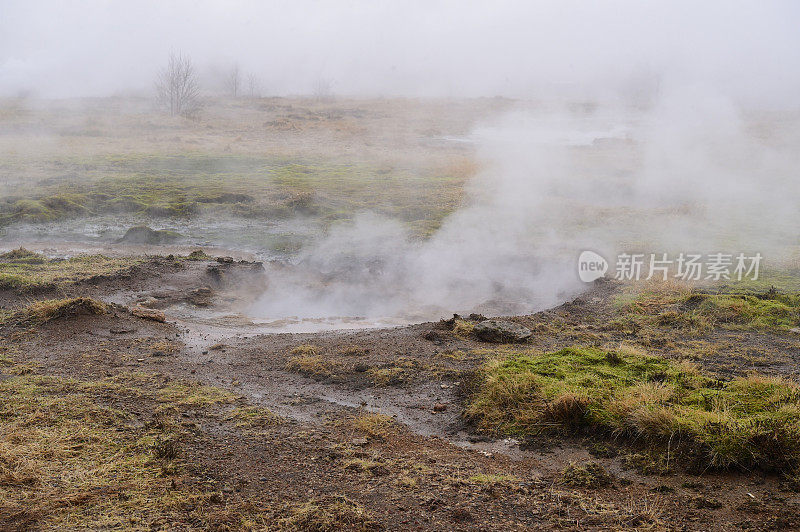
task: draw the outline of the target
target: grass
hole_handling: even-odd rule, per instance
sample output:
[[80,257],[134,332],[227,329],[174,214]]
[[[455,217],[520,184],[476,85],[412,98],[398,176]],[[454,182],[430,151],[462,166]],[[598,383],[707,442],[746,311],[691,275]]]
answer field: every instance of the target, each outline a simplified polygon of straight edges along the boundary
[[[630,317],[653,325],[671,327],[703,330],[720,326],[727,327],[765,329],[770,328],[787,329],[800,325],[800,292],[782,292],[773,287],[760,292],[743,292],[740,288],[735,291],[721,292],[701,291],[688,286],[670,283],[659,283],[651,285],[639,292],[626,291],[617,301],[618,307]],[[731,290],[730,286],[719,290]]]
[[314,345],[308,344],[301,344],[291,349],[290,354],[297,356],[307,356],[305,357],[318,356],[320,353],[320,349]]
[[38,301],[28,306],[25,312],[28,316],[39,322],[47,322],[55,319],[78,316],[89,315],[101,315],[107,313],[107,307],[103,302],[87,297],[76,297],[78,298],[57,299]]
[[284,422],[284,419],[265,408],[253,406],[235,408],[227,417],[234,421],[236,426],[240,428],[264,428],[278,425]]
[[100,255],[81,255],[65,259],[49,259],[42,255],[21,248],[0,255],[0,289],[8,289],[24,291],[32,291],[58,288],[98,276],[109,275],[128,269],[139,260],[130,258],[111,258]]
[[221,215],[262,219],[284,219],[296,216],[315,216],[327,222],[351,218],[356,212],[370,210],[402,220],[418,235],[426,235],[438,228],[445,216],[456,208],[461,200],[463,183],[476,170],[472,166],[458,163],[429,169],[424,173],[414,169],[394,168],[387,172],[382,167],[360,163],[348,164],[316,159],[269,158],[243,155],[214,155],[188,153],[180,155],[110,154],[88,157],[61,157],[40,163],[44,172],[75,177],[65,180],[57,179],[38,186],[24,196],[10,196],[0,199],[0,226],[21,222],[47,222],[82,216],[123,213],[165,218],[189,218],[201,214]]
[[355,418],[352,423],[353,427],[370,438],[379,439],[384,439],[389,433],[394,425],[394,419],[390,416],[378,413],[366,413]]
[[189,406],[205,406],[223,403],[231,403],[235,401],[238,396],[220,388],[202,385],[192,382],[172,382],[160,389],[157,395],[157,401],[170,405]]
[[[0,383],[0,418],[4,421],[0,435],[0,521],[7,530],[68,530],[85,528],[89,522],[93,528],[132,530],[210,528],[223,521],[235,528],[243,528],[242,523],[258,521],[259,515],[233,506],[223,509],[221,495],[206,485],[182,481],[187,433],[180,427],[180,415],[159,414],[146,424],[138,421],[155,409],[160,401],[173,399],[175,392],[153,389],[160,379],[144,375],[131,375],[85,382],[72,379],[38,375],[9,376]],[[220,394],[207,387],[193,387],[192,397],[205,397],[200,403],[209,405],[218,402]]]
[[613,479],[609,473],[599,464],[592,462],[588,462],[582,465],[573,463],[568,464],[561,473],[561,482],[565,485],[572,487],[576,487],[595,488],[607,486],[613,483]]
[[489,486],[508,485],[519,483],[520,479],[512,475],[492,474],[476,474],[468,478],[471,483]]
[[466,408],[465,415],[485,431],[518,436],[533,435],[546,431],[584,431],[604,433],[648,445],[663,452],[679,455],[703,467],[723,469],[760,467],[766,470],[795,471],[800,465],[800,389],[796,384],[776,378],[753,376],[722,382],[701,373],[693,366],[656,357],[590,348],[567,348],[552,353],[538,354],[528,352],[490,361],[482,369],[475,392]]
[[369,368],[368,373],[372,382],[376,386],[388,386],[401,384],[406,381],[408,372],[406,368],[399,366],[390,366],[392,367],[378,368]]
[[330,496],[324,498],[312,500],[300,505],[294,506],[291,510],[291,516],[283,519],[278,523],[281,529],[292,530],[303,530],[321,532],[334,532],[340,530],[349,530],[359,532],[377,530],[381,528],[371,515],[359,504],[342,496]]
[[317,355],[300,355],[291,357],[286,361],[285,369],[290,372],[297,373],[309,377],[324,379],[331,376],[338,365],[334,362],[327,360],[321,356]]

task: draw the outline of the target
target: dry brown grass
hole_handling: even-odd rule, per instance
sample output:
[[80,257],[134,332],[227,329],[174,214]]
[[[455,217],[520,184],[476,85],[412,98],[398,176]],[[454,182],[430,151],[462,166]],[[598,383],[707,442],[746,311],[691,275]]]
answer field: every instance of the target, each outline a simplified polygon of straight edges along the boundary
[[302,355],[290,357],[287,361],[285,367],[287,371],[301,374],[305,376],[317,378],[325,378],[330,377],[338,366],[335,362],[327,360],[321,356],[317,355]]
[[291,515],[278,523],[279,527],[286,530],[299,530],[319,532],[336,532],[340,530],[349,530],[359,532],[377,530],[381,528],[371,515],[361,505],[342,496],[330,496],[313,500],[301,505],[294,506],[290,511]]
[[379,439],[385,438],[390,432],[394,424],[393,418],[387,415],[376,413],[365,413],[353,419],[352,424],[357,430],[369,437]]
[[89,523],[98,528],[144,528],[153,518],[178,518],[171,509],[180,499],[189,495],[184,489],[168,490],[171,481],[167,472],[176,469],[175,460],[180,457],[179,435],[173,431],[174,424],[162,423],[131,430],[127,415],[112,407],[100,405],[95,394],[107,394],[112,389],[116,398],[133,398],[141,403],[149,400],[140,390],[105,381],[90,383],[33,375],[11,378],[0,384],[0,412],[5,422],[0,435],[0,483],[5,489],[0,490],[0,521],[7,530],[47,529],[60,530],[83,528]]
[[316,356],[320,354],[320,349],[316,346],[309,344],[303,344],[295,347],[291,349],[290,354],[297,356]]
[[86,297],[79,297],[77,298],[39,301],[30,305],[26,310],[29,316],[39,321],[44,322],[50,321],[55,319],[79,316],[94,315],[101,315],[107,313],[107,306],[103,303],[94,299]]

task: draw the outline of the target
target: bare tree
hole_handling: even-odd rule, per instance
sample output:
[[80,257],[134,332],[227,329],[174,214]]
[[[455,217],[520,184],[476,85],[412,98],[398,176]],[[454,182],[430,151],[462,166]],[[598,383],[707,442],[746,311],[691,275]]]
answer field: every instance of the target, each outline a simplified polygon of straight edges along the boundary
[[226,84],[229,94],[235,98],[239,95],[241,88],[241,72],[238,64],[235,64],[229,73],[226,80]]
[[167,66],[160,72],[156,83],[157,99],[159,104],[170,112],[173,116],[177,115],[187,117],[193,116],[201,109],[201,102],[199,92],[199,86],[195,70],[190,58],[182,55],[172,53],[169,58]]
[[250,98],[260,97],[261,86],[259,78],[254,74],[248,74],[248,93]]
[[333,81],[329,79],[320,77],[315,83],[313,88],[313,92],[314,98],[318,101],[324,101],[331,100],[333,96],[332,89],[333,85]]

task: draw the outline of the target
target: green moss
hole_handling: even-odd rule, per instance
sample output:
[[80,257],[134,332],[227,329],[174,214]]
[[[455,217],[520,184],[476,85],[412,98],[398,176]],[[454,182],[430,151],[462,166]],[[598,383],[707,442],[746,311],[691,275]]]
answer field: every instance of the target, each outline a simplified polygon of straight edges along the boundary
[[616,301],[617,308],[633,319],[644,319],[651,324],[661,326],[703,329],[719,326],[746,328],[791,328],[800,324],[800,294],[781,292],[773,287],[766,291],[745,293],[740,291],[729,292],[730,287],[720,287],[717,292],[691,290],[686,287],[668,287],[663,289],[650,289],[637,293],[625,292]]
[[296,216],[315,216],[327,223],[350,219],[358,212],[369,210],[402,220],[419,236],[430,235],[460,203],[467,170],[457,167],[431,170],[426,172],[401,168],[384,169],[362,163],[350,164],[314,159],[304,160],[233,155],[223,156],[190,153],[176,156],[132,155],[111,155],[88,158],[66,157],[41,163],[53,172],[72,174],[82,177],[33,188],[28,197],[0,200],[0,225],[18,222],[44,222],[78,216],[117,213],[146,214],[150,216],[187,218],[202,213],[263,219],[284,219]]
[[709,467],[757,467],[793,470],[800,465],[800,387],[779,379],[751,377],[722,382],[702,374],[693,367],[659,358],[590,348],[569,348],[543,355],[521,354],[490,362],[483,370],[477,391],[468,404],[465,414],[483,429],[501,434],[528,435],[550,430],[583,430],[623,436],[661,448],[666,446]]

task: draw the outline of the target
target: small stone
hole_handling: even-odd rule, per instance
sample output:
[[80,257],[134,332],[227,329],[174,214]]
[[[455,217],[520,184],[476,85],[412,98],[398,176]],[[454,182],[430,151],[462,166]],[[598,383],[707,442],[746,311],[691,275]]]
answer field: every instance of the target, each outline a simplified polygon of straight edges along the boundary
[[368,440],[366,438],[360,437],[362,438],[355,438],[351,440],[351,445],[362,447],[360,446],[365,446],[368,444]]
[[447,405],[443,403],[438,403],[434,405],[433,410],[435,412],[442,412],[447,410]]
[[527,328],[512,322],[501,320],[485,320],[475,325],[473,332],[479,339],[489,342],[500,343],[525,342],[533,333]]
[[130,309],[131,314],[134,316],[162,323],[166,322],[166,317],[164,313],[158,310],[145,308],[140,306],[136,306]]
[[147,308],[151,309],[155,308],[159,305],[159,301],[157,298],[150,296],[151,297],[146,297],[139,300],[137,302],[138,305]]

